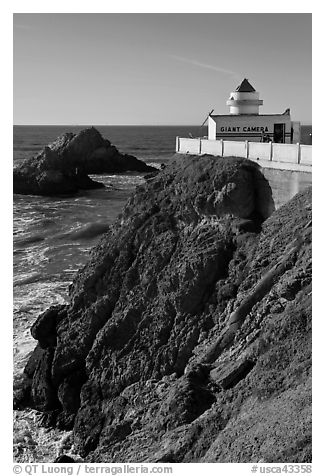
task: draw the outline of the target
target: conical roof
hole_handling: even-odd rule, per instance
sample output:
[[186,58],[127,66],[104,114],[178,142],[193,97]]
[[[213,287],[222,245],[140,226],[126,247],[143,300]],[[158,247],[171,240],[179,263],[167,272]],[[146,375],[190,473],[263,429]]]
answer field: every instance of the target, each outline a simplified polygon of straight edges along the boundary
[[237,92],[255,92],[255,89],[253,87],[245,77],[244,79],[241,83],[236,89]]

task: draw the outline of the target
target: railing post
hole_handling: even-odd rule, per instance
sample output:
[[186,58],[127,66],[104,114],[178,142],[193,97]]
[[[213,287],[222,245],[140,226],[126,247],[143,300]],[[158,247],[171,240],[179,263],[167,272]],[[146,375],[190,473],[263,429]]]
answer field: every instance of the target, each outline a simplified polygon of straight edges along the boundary
[[201,155],[202,146],[201,142],[201,138],[199,138],[199,155]]
[[246,143],[245,148],[246,146],[246,157],[248,160],[249,154],[249,143],[247,139],[245,142]]
[[176,136],[176,152],[179,152],[180,141],[179,140],[179,136]]
[[223,157],[224,153],[224,146],[223,139],[220,139],[221,147],[221,157]]
[[300,164],[301,156],[301,147],[299,141],[297,144],[297,163]]
[[273,142],[269,142],[270,146],[269,161],[272,161],[273,159]]

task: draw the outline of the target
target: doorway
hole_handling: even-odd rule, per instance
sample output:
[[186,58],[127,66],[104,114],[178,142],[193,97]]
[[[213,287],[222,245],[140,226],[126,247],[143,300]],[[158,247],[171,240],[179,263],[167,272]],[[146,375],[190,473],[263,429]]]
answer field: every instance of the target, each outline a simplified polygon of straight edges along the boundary
[[276,123],[275,125],[274,123],[274,128],[273,141],[276,143],[284,143],[285,141],[285,124],[283,123]]

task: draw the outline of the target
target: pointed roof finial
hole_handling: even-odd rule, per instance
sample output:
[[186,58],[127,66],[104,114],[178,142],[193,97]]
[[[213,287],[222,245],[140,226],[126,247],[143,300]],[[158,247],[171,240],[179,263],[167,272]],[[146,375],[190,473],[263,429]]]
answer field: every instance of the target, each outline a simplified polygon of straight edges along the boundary
[[236,89],[237,92],[254,92],[256,91],[246,78],[244,78],[244,79],[241,83]]

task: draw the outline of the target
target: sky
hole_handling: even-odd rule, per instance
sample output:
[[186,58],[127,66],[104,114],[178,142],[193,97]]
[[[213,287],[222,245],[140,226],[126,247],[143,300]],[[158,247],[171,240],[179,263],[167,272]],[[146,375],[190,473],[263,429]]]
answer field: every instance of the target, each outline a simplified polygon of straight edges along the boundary
[[98,14],[14,13],[14,124],[160,125],[201,124],[213,108],[215,114],[226,114],[230,111],[225,101],[245,76],[265,100],[260,110],[261,114],[283,113],[290,106],[292,119],[308,124],[312,123],[312,15],[308,13],[168,13],[124,14],[102,13]]

